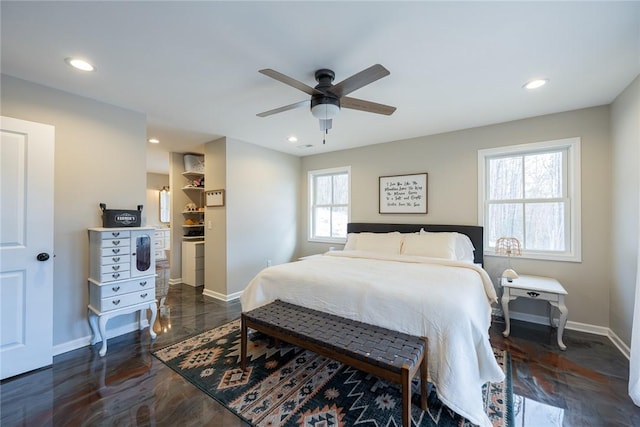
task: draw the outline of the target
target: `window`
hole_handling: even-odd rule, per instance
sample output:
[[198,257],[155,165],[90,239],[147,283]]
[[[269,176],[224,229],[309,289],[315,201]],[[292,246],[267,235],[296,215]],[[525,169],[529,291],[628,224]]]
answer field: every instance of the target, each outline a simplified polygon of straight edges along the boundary
[[350,166],[340,168],[310,171],[308,175],[309,187],[310,219],[309,240],[314,241],[344,243],[347,235],[347,226],[350,216]]
[[479,223],[484,226],[485,254],[492,255],[499,237],[517,237],[522,245],[523,257],[581,262],[580,211],[580,138],[570,138],[560,140],[483,150],[478,152],[479,190]]

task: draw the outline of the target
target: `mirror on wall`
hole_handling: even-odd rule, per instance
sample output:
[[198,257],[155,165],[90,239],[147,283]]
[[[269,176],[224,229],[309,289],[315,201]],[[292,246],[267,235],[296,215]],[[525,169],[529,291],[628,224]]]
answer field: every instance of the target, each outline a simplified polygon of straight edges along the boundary
[[165,223],[170,222],[170,194],[169,187],[164,186],[159,193],[159,201],[160,207],[159,211],[160,215],[160,222]]

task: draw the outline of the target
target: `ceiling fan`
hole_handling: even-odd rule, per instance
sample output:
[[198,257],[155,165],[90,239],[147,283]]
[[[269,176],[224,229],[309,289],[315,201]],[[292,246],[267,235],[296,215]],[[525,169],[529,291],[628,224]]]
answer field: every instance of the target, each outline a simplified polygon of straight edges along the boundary
[[397,109],[394,107],[345,96],[350,93],[390,74],[386,68],[378,63],[334,85],[335,73],[329,69],[320,69],[315,72],[315,78],[318,83],[314,88],[272,69],[263,69],[258,72],[311,95],[310,99],[260,113],[256,116],[263,117],[302,107],[310,107],[313,116],[319,119],[320,129],[326,133],[332,126],[332,119],[335,118],[341,108],[345,108],[386,115],[390,115]]

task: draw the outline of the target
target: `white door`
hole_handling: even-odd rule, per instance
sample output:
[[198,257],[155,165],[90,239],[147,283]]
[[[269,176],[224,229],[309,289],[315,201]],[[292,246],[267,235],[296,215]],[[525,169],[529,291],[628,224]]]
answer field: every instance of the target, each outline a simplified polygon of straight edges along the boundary
[[54,126],[46,125],[0,116],[0,340],[0,379],[6,378],[52,364],[53,344],[52,314],[53,278],[53,198]]

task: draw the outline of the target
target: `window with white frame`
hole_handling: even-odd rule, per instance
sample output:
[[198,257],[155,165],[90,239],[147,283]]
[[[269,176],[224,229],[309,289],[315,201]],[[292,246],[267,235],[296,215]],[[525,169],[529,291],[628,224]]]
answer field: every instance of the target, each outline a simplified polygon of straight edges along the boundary
[[350,216],[350,166],[330,169],[308,171],[309,193],[309,241],[344,243],[347,235],[347,226]]
[[484,250],[487,255],[494,254],[495,244],[499,237],[517,237],[522,244],[522,256],[528,258],[573,261],[581,261],[580,165],[580,137],[482,150],[478,151],[479,191],[479,223],[484,226]]

